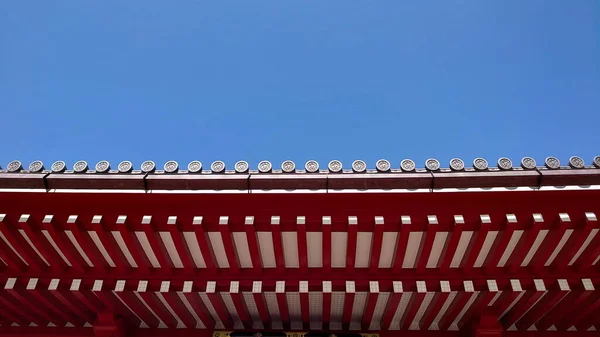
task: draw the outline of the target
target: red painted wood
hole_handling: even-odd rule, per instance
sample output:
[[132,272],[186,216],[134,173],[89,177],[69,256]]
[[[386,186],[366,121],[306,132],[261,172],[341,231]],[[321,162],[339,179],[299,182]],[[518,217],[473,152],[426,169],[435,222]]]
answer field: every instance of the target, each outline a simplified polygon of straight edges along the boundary
[[4,289],[0,289],[0,304],[2,304],[2,307],[7,309],[6,311],[17,317],[14,317],[16,322],[17,322],[21,325],[27,326],[31,323],[35,323],[39,326],[47,326],[49,321],[41,316],[40,316],[34,311],[28,309],[30,308],[22,303],[20,297],[15,297],[14,292],[10,292]]
[[332,294],[329,292],[324,292],[323,295],[323,313],[322,318],[323,326],[323,330],[327,330],[326,331],[330,329],[331,314]]
[[53,218],[49,222],[41,224],[41,228],[47,231],[49,235],[71,265],[74,271],[80,273],[86,272],[84,266],[87,266],[80,254],[76,250],[70,241],[66,236],[63,230],[57,221]]
[[300,299],[300,303],[301,315],[303,327],[303,329],[310,329],[310,314],[309,310],[310,306],[309,301],[309,296],[308,292],[301,292],[299,293]]
[[[50,269],[56,272],[61,272],[68,266],[58,254],[41,232],[37,222],[33,220],[31,216],[26,219],[24,219],[18,223],[29,239],[39,252],[49,264]],[[48,268],[45,265],[44,268]]]
[[579,250],[592,231],[594,229],[598,227],[598,221],[592,221],[582,220],[577,223],[578,225],[563,248],[560,254],[555,259],[551,265],[554,272],[559,273],[563,273],[568,268],[568,264]]
[[358,227],[357,225],[349,224],[348,227],[347,248],[346,255],[346,273],[353,273],[355,270],[356,248],[357,248],[357,235]]
[[126,273],[128,269],[129,264],[123,253],[116,242],[112,233],[105,231],[103,224],[93,224],[92,226],[93,230],[96,234],[101,242],[103,246],[113,262],[118,273]]
[[279,274],[283,274],[286,269],[284,255],[280,225],[278,224],[271,225],[272,235],[273,244],[276,263],[276,269]]
[[331,269],[332,247],[332,232],[331,225],[327,224],[323,224],[322,231],[323,229],[323,236],[322,240],[323,248],[322,247],[323,274],[327,274],[331,273]]
[[308,271],[308,262],[307,241],[306,224],[297,224],[297,238],[298,250],[299,268],[300,272],[306,274]]
[[461,223],[455,221],[452,231],[448,239],[443,253],[440,257],[440,261],[439,265],[441,274],[447,274],[449,270],[451,262],[456,252],[462,233],[464,225]]
[[451,293],[452,292],[437,292],[433,298],[427,310],[423,316],[420,322],[420,329],[425,330],[429,329],[435,318],[438,314]]
[[259,244],[255,228],[253,223],[245,225],[245,227],[249,250],[251,257],[253,270],[259,274],[262,270],[262,263],[260,251]]
[[196,320],[185,306],[176,292],[161,292],[160,294],[164,299],[170,307],[187,328],[196,328],[197,323]]
[[161,269],[161,273],[168,274],[172,273],[172,270],[174,267],[172,260],[170,258],[162,240],[159,232],[154,224],[152,220],[150,224],[144,225],[143,230],[145,234],[149,244],[160,265]]
[[379,268],[379,262],[381,254],[381,249],[383,240],[383,236],[384,224],[375,224],[374,226],[372,240],[371,249],[371,253],[369,266],[370,272],[375,273]]
[[545,315],[550,311],[558,304],[569,294],[570,290],[561,290],[559,287],[558,282],[556,282],[551,285],[547,294],[528,312],[517,322],[517,328],[522,330],[526,330],[541,319]]
[[183,292],[183,294],[192,308],[206,327],[208,329],[214,329],[216,323],[214,319],[211,315],[199,296],[197,292]]
[[449,328],[452,323],[467,303],[473,293],[469,292],[459,291],[443,317],[441,319],[438,324],[440,330],[445,331]]
[[[505,226],[504,230],[500,232],[495,240],[497,244],[495,244],[493,249],[489,252],[485,262],[484,267],[486,274],[491,275],[497,275],[497,267],[515,231],[518,226],[518,223],[511,223],[505,220]],[[519,241],[523,240],[522,236]]]
[[177,224],[173,224],[169,226],[169,233],[172,239],[178,255],[181,260],[184,269],[193,272],[196,266],[193,259],[185,240],[183,233],[184,232],[179,229]]
[[238,292],[239,293],[230,293],[230,294],[238,315],[242,323],[246,329],[252,329],[253,321],[248,312],[244,299],[242,298],[242,294]]
[[438,226],[437,224],[430,224],[427,226],[427,230],[421,243],[419,246],[419,253],[417,256],[416,263],[417,273],[421,274],[425,272],[426,266],[432,249]]
[[394,259],[393,261],[393,265],[392,269],[394,274],[398,274],[403,271],[402,266],[406,251],[407,250],[403,247],[407,247],[409,236],[409,232],[411,228],[409,224],[402,224],[400,228],[401,228],[397,238],[397,242]]
[[208,242],[208,238],[206,233],[202,225],[198,224],[199,225],[194,225],[194,232],[207,269],[209,275],[213,275],[216,274],[217,268],[216,269],[217,264],[212,250]]
[[533,289],[531,289],[522,296],[517,303],[512,309],[503,319],[504,325],[509,327],[516,323],[526,314],[528,310],[532,308],[542,296],[545,296],[546,292],[542,291],[536,291]]
[[[559,219],[553,221],[549,231],[545,238],[543,242],[532,259],[529,265],[532,273],[536,273],[545,268],[544,264],[546,263],[548,259],[554,251],[568,228],[569,222],[564,222]],[[564,246],[558,254],[557,257],[564,253]]]
[[290,325],[290,322],[289,313],[286,295],[284,292],[277,292],[276,295],[277,300],[279,308],[280,317],[282,321],[284,329],[289,329]]
[[418,310],[423,302],[426,294],[425,292],[413,292],[412,296],[406,309],[404,316],[401,321],[401,330],[409,330],[413,322]]
[[129,307],[140,317],[142,321],[152,328],[158,328],[160,322],[147,308],[136,295],[131,289],[126,291],[119,291],[115,292],[115,296],[119,298]]
[[373,318],[375,308],[379,295],[379,293],[373,293],[369,292],[367,298],[366,305],[364,311],[361,324],[361,327],[363,331],[367,331],[368,330]]
[[462,267],[466,274],[471,274],[473,271],[474,265],[480,253],[486,238],[489,232],[489,224],[484,223],[480,223],[480,227],[478,231],[475,231],[471,240],[469,247],[463,256]]
[[13,287],[5,287],[4,289],[8,294],[14,298],[17,303],[26,310],[35,314],[35,315],[40,318],[34,321],[38,326],[47,326],[48,323],[51,322],[59,326],[63,326],[67,322],[50,315],[47,311],[43,310],[40,306],[36,304],[36,300],[32,299],[26,290],[24,286],[17,281]]
[[219,229],[222,239],[225,251],[229,265],[229,272],[235,275],[239,273],[240,269],[240,265],[238,260],[236,251],[234,245],[232,235],[228,224],[220,224]]
[[480,292],[477,298],[462,318],[458,323],[459,329],[466,329],[472,326],[483,313],[489,312],[488,307],[489,304],[497,294],[496,292],[491,292],[486,290]]
[[80,319],[76,316],[69,316],[67,309],[58,302],[53,300],[53,297],[48,293],[47,289],[48,285],[41,284],[42,282],[38,281],[34,288],[25,290],[23,287],[23,292],[29,296],[36,307],[40,308],[41,307],[58,320],[63,325],[69,322],[77,326],[82,326],[86,322]]
[[355,293],[351,293],[347,292],[345,295],[344,305],[343,309],[342,318],[342,324],[343,330],[349,330],[349,327],[351,322],[353,307],[354,305]]
[[221,296],[219,293],[208,293],[207,291],[207,296],[217,315],[225,327],[229,329],[233,327],[233,320],[231,316],[226,308]]
[[67,223],[67,229],[71,231],[72,235],[79,244],[95,268],[99,270],[104,271],[108,268],[108,264],[89,235],[86,229],[81,221],[78,217],[74,223]]
[[578,331],[587,331],[591,326],[596,325],[600,319],[598,313],[600,310],[600,293],[595,293],[590,299],[590,301],[586,307],[582,308],[577,313],[570,322],[570,323],[576,327]]
[[83,308],[73,296],[71,292],[68,288],[64,287],[61,282],[56,289],[52,290],[48,290],[49,294],[53,296],[55,300],[59,302],[72,313],[76,315],[80,321],[87,322],[91,324],[95,320],[94,314],[90,309]]
[[256,293],[252,293],[253,297],[255,303],[262,323],[264,328],[273,328],[271,323],[271,317],[268,311],[268,309],[265,301],[264,296],[261,292],[254,292]]
[[160,320],[164,323],[170,328],[176,328],[178,322],[168,310],[158,297],[157,292],[150,290],[145,291],[138,291],[137,293],[144,301],[154,312]]
[[16,228],[11,220],[7,217],[0,221],[0,232],[26,262],[31,270],[34,272],[40,272],[43,270],[47,269],[47,265],[40,259]]
[[524,232],[516,247],[511,256],[507,262],[507,271],[511,273],[515,273],[519,269],[521,264],[531,248],[539,233],[543,226],[544,222],[539,222],[531,221],[531,225],[529,229]]

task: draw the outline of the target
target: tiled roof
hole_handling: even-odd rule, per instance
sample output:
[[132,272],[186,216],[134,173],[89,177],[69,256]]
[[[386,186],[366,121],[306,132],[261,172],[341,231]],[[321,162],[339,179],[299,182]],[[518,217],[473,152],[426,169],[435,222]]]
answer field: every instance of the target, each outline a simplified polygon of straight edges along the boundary
[[76,162],[70,171],[64,161],[56,161],[47,169],[41,161],[33,161],[26,170],[20,161],[12,161],[4,168],[0,168],[0,188],[37,188],[54,189],[58,188],[81,189],[137,189],[192,190],[311,189],[421,189],[485,187],[521,187],[583,185],[600,185],[600,156],[594,157],[590,166],[580,157],[574,156],[563,166],[557,158],[549,157],[539,166],[532,157],[524,157],[517,166],[507,157],[500,158],[493,167],[483,158],[474,159],[471,167],[467,167],[464,161],[458,158],[451,159],[447,168],[443,168],[437,159],[427,159],[423,168],[418,168],[416,163],[409,159],[402,160],[396,168],[386,159],[377,160],[374,169],[370,169],[365,161],[359,160],[353,161],[349,170],[339,160],[331,160],[324,169],[314,160],[307,161],[302,169],[292,161],[285,161],[276,169],[271,162],[261,161],[254,170],[246,161],[238,161],[231,171],[223,161],[215,161],[205,168],[200,161],[191,161],[185,169],[181,169],[176,161],[167,161],[160,170],[153,161],[145,161],[136,169],[131,161],[123,161],[113,169],[108,161],[100,161],[92,169],[85,160]]

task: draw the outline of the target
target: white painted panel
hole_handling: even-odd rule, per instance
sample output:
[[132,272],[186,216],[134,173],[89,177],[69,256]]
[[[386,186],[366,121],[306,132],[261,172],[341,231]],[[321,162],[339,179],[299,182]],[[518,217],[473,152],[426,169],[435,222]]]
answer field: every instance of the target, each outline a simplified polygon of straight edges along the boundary
[[[355,267],[360,268],[365,268],[369,267],[370,259],[371,255],[372,237],[372,233],[368,232],[357,232],[357,246],[355,250]],[[354,247],[350,247],[350,251],[352,251]]]
[[[159,232],[162,241],[169,256],[169,257],[173,263],[174,268],[182,268],[184,267],[182,261],[176,248],[174,242],[170,233],[168,232]],[[185,255],[185,252],[181,252],[184,253]]]
[[68,266],[71,267],[72,265],[71,263],[66,257],[57,245],[50,235],[47,230],[43,230],[41,231],[46,238],[54,249]]
[[333,268],[342,268],[346,266],[346,257],[348,236],[348,232],[332,232],[332,255],[331,262]]
[[195,232],[183,232],[183,235],[191,255],[194,262],[197,268],[206,268],[206,264],[200,249],[199,244],[197,240]]
[[341,292],[332,292],[331,301],[331,307],[330,326],[332,330],[341,330],[342,326],[342,320],[345,298],[345,292]]
[[553,262],[556,257],[560,252],[572,234],[574,230],[572,229],[567,229],[551,255],[550,255],[548,259],[545,263],[544,266],[550,266]]
[[361,328],[362,318],[366,304],[367,296],[367,292],[356,292],[355,295],[353,306],[350,326],[350,330],[360,330]]
[[[400,330],[401,328],[400,324],[404,316],[408,306],[412,297],[412,292],[406,292],[402,294],[401,299],[392,319],[389,330]],[[391,310],[395,310],[392,307]]]
[[88,233],[94,243],[106,261],[110,267],[116,267],[115,263],[114,262],[106,250],[99,237],[95,231],[88,231]]
[[522,236],[523,232],[523,230],[515,230],[512,235],[510,240],[506,247],[506,248],[497,266],[500,267],[504,267]]
[[276,262],[274,249],[273,242],[272,232],[257,232],[257,235],[262,264],[263,264],[263,268],[276,268]]
[[493,245],[497,237],[498,233],[498,231],[489,231],[484,241],[483,245],[475,262],[474,265],[475,268],[480,268],[483,264],[488,256],[489,252]]
[[286,268],[299,268],[298,247],[297,233],[295,232],[282,232],[282,240],[285,262]]
[[300,294],[297,292],[287,292],[286,295],[291,326],[291,329],[296,330],[301,330],[302,328],[301,304],[300,299]]
[[221,268],[229,268],[230,266],[224,247],[224,245],[221,234],[220,232],[208,232],[207,234],[209,239],[212,250],[217,261],[218,266]]
[[253,322],[253,329],[263,329],[264,327],[261,320],[259,311],[258,310],[253,294],[250,292],[244,292],[242,293],[244,300],[245,304],[249,314]]
[[420,322],[422,318],[430,304],[435,294],[434,292],[427,292],[425,296],[424,297],[423,301],[419,307],[412,322],[406,322],[406,324],[410,324],[409,329],[410,330],[418,330],[423,327],[420,327]]
[[[406,249],[406,253],[404,257],[402,268],[414,268],[415,266],[416,259],[418,255],[422,240],[423,232],[410,232],[408,242]],[[402,249],[402,247],[398,247],[398,249]]]
[[529,250],[529,251],[519,266],[524,267],[528,265],[543,242],[548,233],[548,230],[540,230],[540,231],[537,236]]
[[308,266],[312,268],[319,268],[323,267],[323,258],[322,260],[323,252],[323,237],[322,232],[307,232],[307,244],[308,262]]
[[471,241],[473,235],[473,231],[465,231],[461,233],[461,234],[457,248],[451,262],[450,267],[453,268],[459,268],[464,257],[466,251]]
[[152,249],[145,233],[143,232],[135,232],[135,234],[142,248],[149,260],[151,264],[154,268],[159,268],[161,267],[159,263],[155,254]]
[[229,292],[220,292],[221,298],[223,299],[223,303],[224,303],[227,310],[229,312],[234,323],[234,329],[244,329],[244,327],[231,296]]
[[368,328],[368,330],[381,330],[380,324],[383,318],[384,313],[389,300],[390,292],[384,292],[379,294],[374,310],[373,316]]
[[391,268],[392,266],[397,244],[397,240],[398,234],[397,232],[384,232],[383,236],[380,259],[379,260],[379,268]]
[[433,244],[432,249],[427,262],[426,268],[437,268],[441,254],[443,252],[447,238],[449,233],[447,232],[437,232]]
[[249,249],[248,243],[247,236],[245,232],[233,232],[232,235],[237,255],[238,260],[240,264],[241,268],[253,268],[251,255]]
[[65,230],[65,233],[81,256],[84,260],[90,267],[94,267],[94,266],[90,260],[87,255],[78,242],[70,230]]
[[569,267],[570,265],[574,264],[579,257],[584,251],[590,243],[592,240],[597,234],[599,230],[600,229],[592,229],[592,230],[580,248],[569,263]]
[[323,294],[320,292],[309,292],[309,306],[310,328],[312,330],[322,330],[323,303]]

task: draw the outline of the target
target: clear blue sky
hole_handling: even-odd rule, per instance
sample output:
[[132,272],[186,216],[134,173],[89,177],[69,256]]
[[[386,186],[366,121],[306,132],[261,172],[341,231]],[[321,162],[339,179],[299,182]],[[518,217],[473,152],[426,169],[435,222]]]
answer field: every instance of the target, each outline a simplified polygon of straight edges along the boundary
[[341,159],[348,169],[353,159],[365,159],[372,168],[378,158],[387,158],[397,168],[402,158],[413,158],[421,168],[426,157],[438,158],[446,168],[451,157],[461,157],[469,164],[480,155],[495,165],[496,158],[508,155],[516,164],[522,156],[533,156],[540,164],[546,156],[555,155],[565,164],[570,155],[580,155],[589,163],[600,151],[600,4],[598,0],[456,1],[150,1],[89,1],[57,0],[49,1],[0,1],[0,125],[3,136],[0,145],[0,164],[3,168],[10,160],[19,159],[26,165],[39,158],[49,167],[54,160],[64,159],[69,166],[81,158],[92,165],[105,158],[115,166],[120,160],[131,160],[137,168],[143,160],[152,159],[160,166],[172,158],[184,166],[193,158],[208,163],[221,158],[231,167],[236,160],[248,160],[254,169],[259,160],[271,160],[277,167],[286,158],[302,164],[309,159],[317,159],[323,168],[330,159]]

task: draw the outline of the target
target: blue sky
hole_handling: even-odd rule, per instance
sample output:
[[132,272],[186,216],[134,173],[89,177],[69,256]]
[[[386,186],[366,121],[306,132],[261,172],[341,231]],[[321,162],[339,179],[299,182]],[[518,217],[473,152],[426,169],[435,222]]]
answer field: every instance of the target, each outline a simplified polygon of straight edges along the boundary
[[19,159],[26,165],[39,158],[49,167],[54,160],[65,160],[69,166],[81,158],[92,164],[105,158],[115,166],[120,160],[131,160],[137,168],[143,160],[154,159],[159,166],[173,158],[183,166],[195,158],[207,164],[220,158],[230,166],[238,160],[247,160],[253,167],[264,158],[277,165],[287,158],[300,163],[316,158],[324,167],[330,159],[340,159],[348,169],[352,160],[363,159],[373,167],[377,159],[386,158],[397,168],[401,159],[412,158],[422,168],[427,157],[437,157],[445,167],[452,157],[461,157],[468,163],[480,156],[494,164],[497,158],[508,155],[516,164],[522,156],[533,156],[540,164],[546,156],[557,156],[565,163],[570,155],[580,155],[589,163],[600,151],[600,2],[595,0],[553,1],[256,1],[91,1],[57,0],[49,1],[0,1],[0,125],[4,136],[0,146],[0,163],[4,168],[10,160]]

